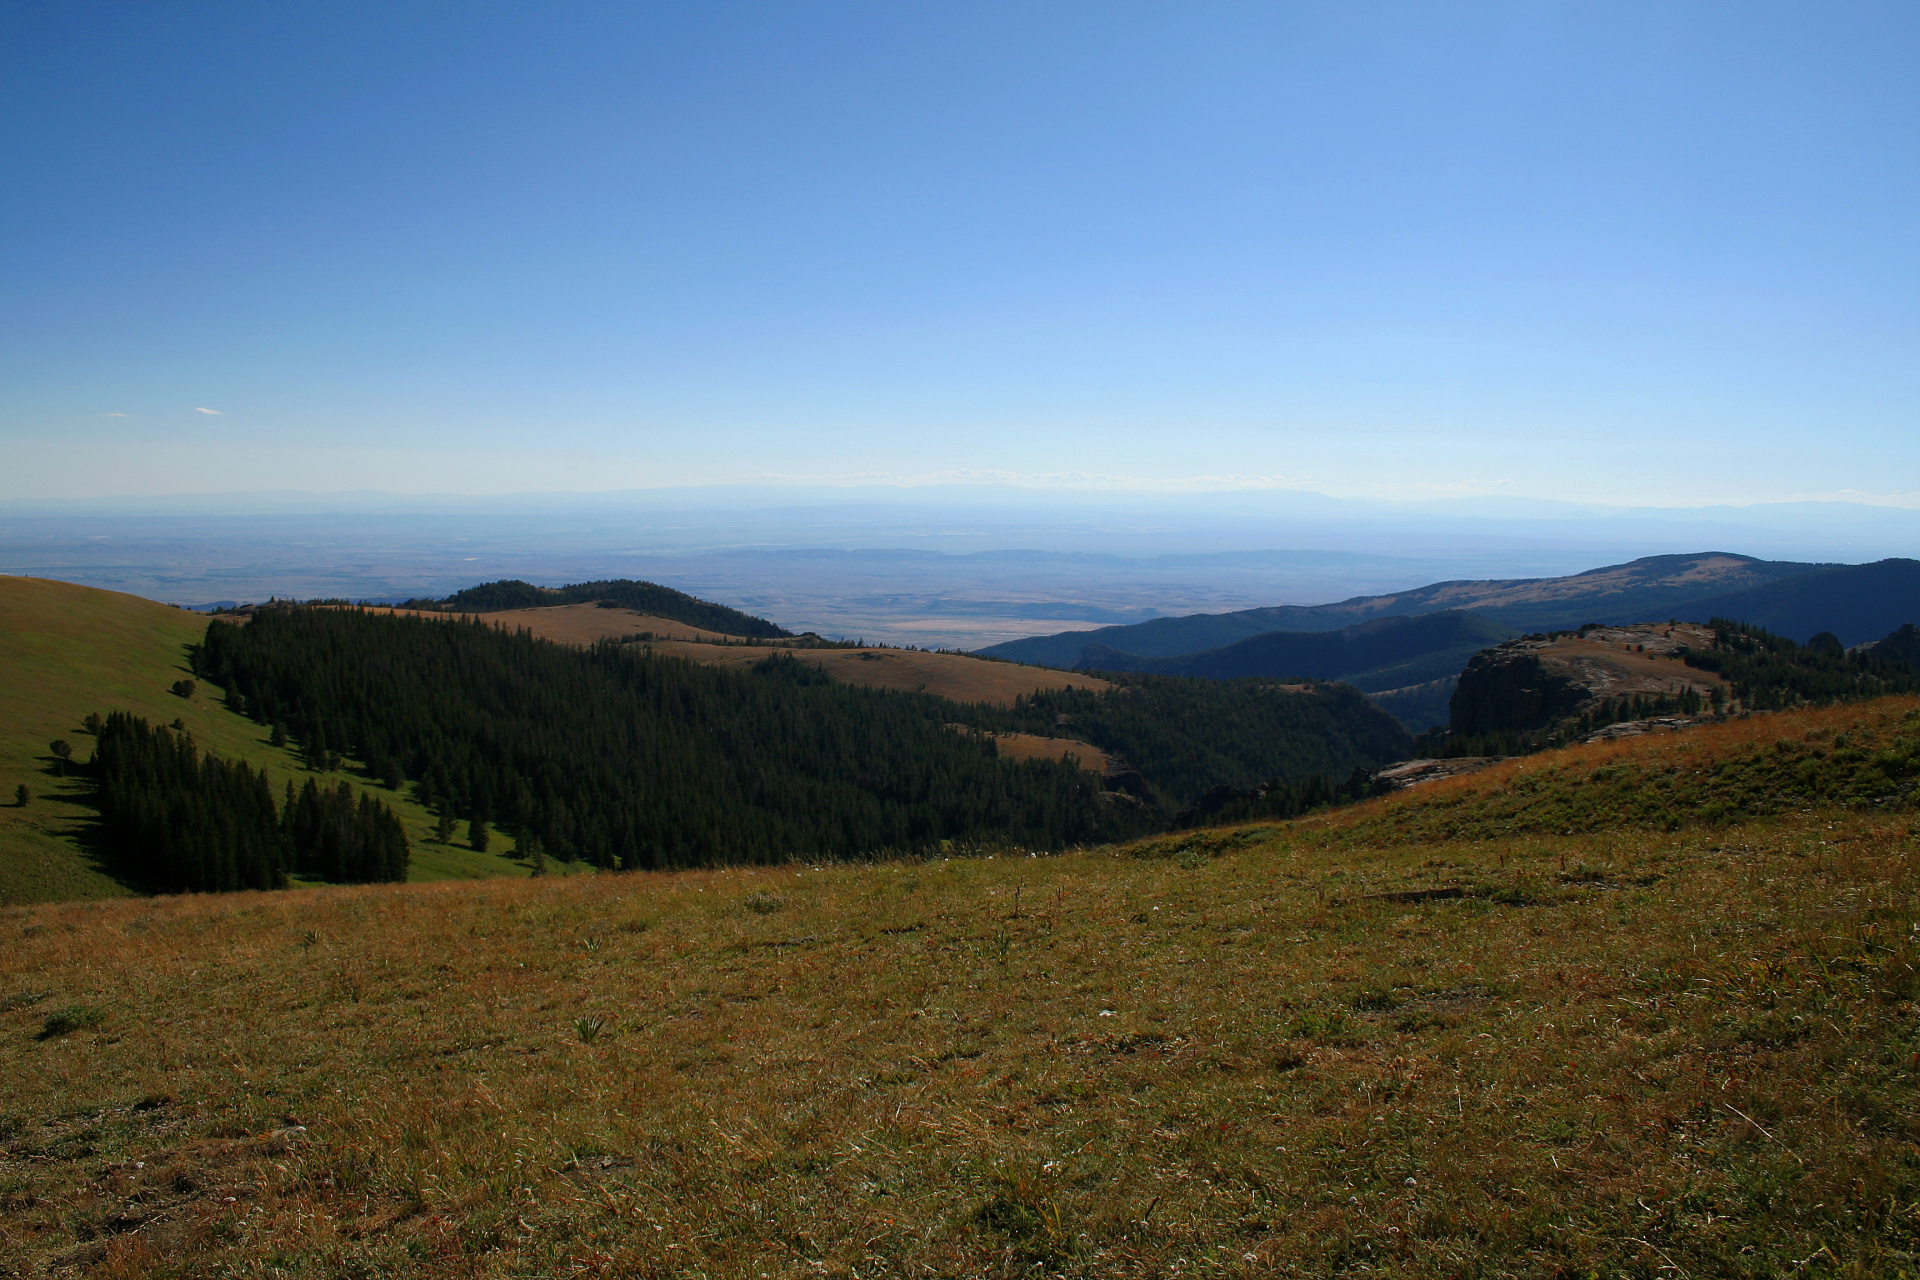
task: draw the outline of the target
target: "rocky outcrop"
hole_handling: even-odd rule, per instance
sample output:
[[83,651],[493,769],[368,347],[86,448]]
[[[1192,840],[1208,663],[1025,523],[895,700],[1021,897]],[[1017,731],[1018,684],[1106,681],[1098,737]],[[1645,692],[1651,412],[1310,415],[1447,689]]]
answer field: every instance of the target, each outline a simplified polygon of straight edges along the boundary
[[1455,736],[1539,732],[1605,706],[1622,707],[1632,700],[1646,712],[1678,710],[1682,701],[1690,712],[1726,693],[1724,680],[1716,674],[1686,665],[1683,659],[1689,648],[1707,649],[1714,642],[1711,630],[1694,624],[1640,624],[1626,627],[1586,626],[1575,632],[1527,636],[1479,652],[1466,667],[1450,702],[1450,731]]
[[1449,703],[1451,731],[1458,736],[1539,729],[1558,719],[1575,713],[1590,696],[1589,690],[1559,665],[1549,666],[1535,650],[1547,648],[1547,644],[1525,640],[1509,642],[1476,654],[1461,676]]
[[1374,794],[1381,795],[1444,779],[1482,770],[1508,758],[1500,756],[1469,756],[1465,757],[1415,759],[1399,762],[1370,775],[1370,783]]

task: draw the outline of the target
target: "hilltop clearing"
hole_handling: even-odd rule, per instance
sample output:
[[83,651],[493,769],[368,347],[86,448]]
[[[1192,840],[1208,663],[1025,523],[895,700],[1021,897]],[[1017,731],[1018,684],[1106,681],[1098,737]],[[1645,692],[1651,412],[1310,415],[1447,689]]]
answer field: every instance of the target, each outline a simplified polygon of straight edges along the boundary
[[718,634],[759,638],[782,638],[792,634],[762,618],[653,583],[621,579],[574,584],[555,588],[541,587],[518,580],[502,580],[465,589],[441,600],[411,600],[403,607],[459,613],[498,613],[564,605],[599,605],[670,620]]
[[[982,702],[1010,706],[1019,695],[1058,689],[1105,689],[1109,683],[1094,676],[982,659],[968,655],[911,649],[836,647],[817,643],[756,643],[752,636],[717,632],[670,618],[597,603],[583,603],[479,612],[486,622],[512,630],[524,628],[537,637],[579,647],[605,640],[635,640],[651,651],[718,667],[747,668],[776,654],[790,653],[840,683],[905,692],[921,692],[963,703]],[[369,612],[441,617],[464,616],[456,613],[370,607]]]
[[[317,777],[375,795],[398,813],[414,846],[409,874],[416,879],[528,874],[507,839],[485,854],[433,840],[434,815],[356,770],[317,775],[293,748],[272,746],[270,730],[230,712],[221,688],[197,677],[187,666],[188,647],[204,636],[206,617],[133,596],[40,579],[0,576],[0,650],[5,651],[5,679],[0,681],[0,902],[25,902],[120,895],[130,891],[99,849],[91,781],[81,774],[97,740],[84,724],[86,716],[124,710],[160,726],[178,721],[201,748],[265,773],[272,791]],[[71,747],[73,764],[64,770],[49,749],[55,739]],[[24,809],[10,803],[16,786],[25,785],[32,799]],[[195,682],[186,697],[171,691],[183,679]]]
[[[352,888],[18,908],[0,912],[0,1170],[9,1204],[0,1264],[29,1275],[50,1265],[164,1279],[213,1273],[455,1276],[1172,1275],[1898,1276],[1920,1246],[1914,880],[1912,781],[1920,702],[1898,699],[1552,753],[1306,821],[1184,834],[1073,855]],[[1637,808],[1600,795],[1588,825],[1564,820],[1612,769],[1641,773]],[[1693,792],[1662,796],[1657,779],[1685,775]]]

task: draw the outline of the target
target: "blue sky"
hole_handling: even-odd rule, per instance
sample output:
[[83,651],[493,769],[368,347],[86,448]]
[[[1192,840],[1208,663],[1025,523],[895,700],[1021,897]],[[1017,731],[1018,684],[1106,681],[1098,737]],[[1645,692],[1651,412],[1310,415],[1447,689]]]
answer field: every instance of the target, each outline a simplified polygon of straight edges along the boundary
[[1113,489],[1269,485],[1385,498],[1488,493],[1620,503],[1760,502],[1844,495],[1920,506],[1920,9],[1910,4],[1211,4],[57,5],[0,8],[0,498],[280,489],[482,493],[726,483],[891,483],[970,478]]

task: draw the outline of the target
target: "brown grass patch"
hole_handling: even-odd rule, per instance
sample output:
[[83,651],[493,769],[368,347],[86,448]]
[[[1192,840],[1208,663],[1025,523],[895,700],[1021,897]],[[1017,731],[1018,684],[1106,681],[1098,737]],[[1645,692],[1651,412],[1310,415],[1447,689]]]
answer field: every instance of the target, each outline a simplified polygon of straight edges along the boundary
[[662,641],[648,646],[655,651],[715,665],[748,666],[775,653],[790,652],[796,659],[816,665],[838,682],[908,692],[925,692],[963,703],[982,702],[1008,706],[1020,695],[1069,688],[1103,690],[1111,687],[1109,682],[1080,673],[994,661],[956,654],[894,649],[812,649],[765,646],[728,646]]
[[[1706,832],[1619,832],[1366,848],[1311,839],[1315,824],[1253,826],[1058,857],[354,888],[0,910],[0,1264],[23,1272],[60,1258],[131,1274],[899,1276],[903,1275],[1896,1276],[1920,1243],[1915,835],[1910,814],[1804,813]],[[100,1008],[98,1024],[36,1040],[50,1008]],[[1666,739],[1579,748],[1595,754],[1673,750]],[[1730,736],[1800,725],[1784,716],[1719,727]],[[1421,802],[1432,788],[1343,815]],[[1435,787],[1492,786],[1484,774]]]
[[[1005,758],[1022,761],[1033,760],[1063,761],[1072,758],[1083,770],[1104,775],[1109,757],[1098,748],[1076,740],[1044,737],[1025,733],[1000,733],[991,735],[999,754]],[[956,724],[948,727],[966,734],[976,734],[982,732],[972,727]]]

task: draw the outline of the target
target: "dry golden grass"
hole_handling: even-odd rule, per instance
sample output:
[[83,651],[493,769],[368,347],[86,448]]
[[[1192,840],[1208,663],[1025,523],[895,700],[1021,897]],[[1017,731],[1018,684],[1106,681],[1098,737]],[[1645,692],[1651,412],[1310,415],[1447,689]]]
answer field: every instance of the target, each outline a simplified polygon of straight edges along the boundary
[[[624,609],[608,609],[589,603],[503,611],[474,615],[511,630],[526,629],[536,636],[563,644],[587,646],[604,639],[618,639],[644,632],[671,639],[715,642],[734,639],[726,635],[673,620]],[[373,607],[368,612],[446,619],[462,615]]]
[[[906,692],[924,692],[958,701],[1010,705],[1021,695],[1068,688],[1107,689],[1110,682],[1080,673],[991,661],[959,654],[897,649],[817,649],[776,644],[754,644],[671,620],[588,604],[484,613],[483,620],[513,629],[525,628],[537,636],[563,644],[583,645],[645,633],[659,638],[645,645],[654,651],[710,665],[744,668],[777,653],[791,652],[798,659],[818,666],[836,681]],[[409,613],[414,611],[375,608],[372,612]],[[452,617],[457,615],[413,613],[417,616]]]
[[719,646],[698,643],[660,642],[649,645],[653,650],[699,662],[730,666],[748,666],[776,653],[790,652],[797,660],[814,664],[838,682],[906,692],[924,692],[964,703],[983,702],[1009,707],[1021,695],[1068,688],[1101,690],[1111,687],[1109,682],[1082,673],[993,661],[959,654],[897,649],[814,649],[765,646]]
[[[1920,1178],[1912,813],[1805,813],[1728,827],[1380,845],[1369,836],[1384,809],[1498,783],[1482,775],[1310,823],[1202,833],[1055,857],[341,889],[16,908],[0,912],[0,1264],[27,1273],[57,1260],[107,1276],[1248,1276],[1896,1276],[1915,1273]],[[1626,758],[1668,740],[1585,748]]]
[[993,735],[1000,756],[1016,760],[1059,760],[1074,759],[1083,770],[1099,774],[1105,773],[1108,756],[1096,747],[1076,740],[1044,737],[1022,733],[1004,733]]

